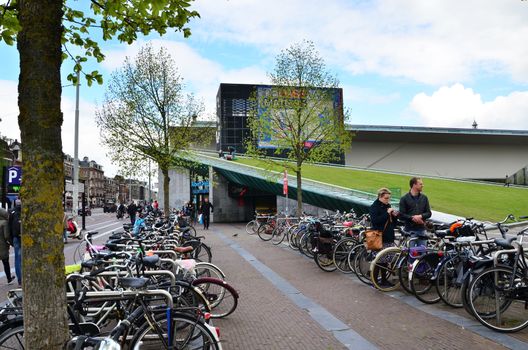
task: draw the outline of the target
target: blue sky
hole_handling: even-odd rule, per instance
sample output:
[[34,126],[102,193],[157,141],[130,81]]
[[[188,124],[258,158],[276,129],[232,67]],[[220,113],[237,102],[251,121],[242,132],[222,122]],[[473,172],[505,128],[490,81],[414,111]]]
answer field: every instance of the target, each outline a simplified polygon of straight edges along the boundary
[[[107,58],[101,65],[90,61],[86,70],[98,69],[108,82],[110,73],[121,66],[126,56],[134,56],[142,45],[149,41],[156,47],[163,46],[168,49],[186,82],[188,90],[203,99],[207,109],[203,119],[214,119],[216,91],[220,82],[243,83],[268,83],[266,72],[272,71],[275,56],[283,49],[304,39],[312,40],[332,72],[336,73],[344,90],[345,106],[351,110],[350,122],[357,124],[408,125],[445,127],[470,127],[475,118],[481,128],[528,129],[528,2],[519,0],[388,0],[378,1],[326,0],[198,0],[193,4],[202,17],[191,22],[192,37],[184,40],[180,33],[171,33],[165,36],[151,35],[130,46],[116,42],[102,42],[101,46]],[[13,138],[18,137],[16,95],[18,72],[18,54],[15,48],[0,43],[0,134]],[[81,129],[80,156],[87,156],[101,163],[111,176],[117,171],[105,156],[106,150],[98,144],[98,131],[93,120],[94,111],[102,102],[106,85],[81,88]],[[66,86],[63,90],[63,145],[65,153],[73,153],[73,123],[75,90]],[[71,68],[71,63],[64,63],[63,68],[64,85],[69,84],[65,79]],[[99,36],[95,30],[91,37]]]

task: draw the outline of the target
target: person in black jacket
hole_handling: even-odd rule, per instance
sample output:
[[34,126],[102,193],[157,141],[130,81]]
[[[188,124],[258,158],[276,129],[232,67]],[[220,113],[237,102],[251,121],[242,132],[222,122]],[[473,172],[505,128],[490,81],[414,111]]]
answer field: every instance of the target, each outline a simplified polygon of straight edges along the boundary
[[21,245],[21,202],[18,198],[15,202],[15,208],[10,212],[9,216],[8,225],[11,239],[11,243],[13,244],[15,255],[15,272],[19,286],[21,286],[22,280],[22,268]]
[[[391,207],[390,201],[391,195],[391,191],[385,187],[378,190],[378,197],[372,204],[369,210],[369,213],[371,221],[371,230],[378,230],[383,232],[382,237],[383,246],[382,249],[396,245],[394,242],[395,236],[394,229],[396,225],[398,215],[399,215],[398,211]],[[374,273],[375,276],[379,276],[381,285],[389,285],[390,283],[387,279],[387,274],[382,272],[378,267]],[[379,261],[381,266],[388,264],[388,261]],[[392,257],[387,256],[387,260]]]
[[137,210],[138,208],[132,200],[131,202],[127,208],[127,213],[129,214],[130,220],[132,225],[134,225],[136,217]]
[[210,203],[208,198],[206,197],[203,202],[201,207],[201,211],[203,216],[203,219],[204,229],[208,230],[210,221],[210,213],[214,211],[214,207],[213,207],[212,203]]
[[426,245],[427,241],[425,237],[426,233],[425,221],[430,218],[432,214],[427,196],[422,193],[423,187],[423,182],[421,178],[417,177],[413,177],[410,181],[410,191],[401,198],[399,204],[400,214],[400,218],[405,224],[405,230],[411,233],[412,238],[416,237],[419,239],[413,243],[415,245]]

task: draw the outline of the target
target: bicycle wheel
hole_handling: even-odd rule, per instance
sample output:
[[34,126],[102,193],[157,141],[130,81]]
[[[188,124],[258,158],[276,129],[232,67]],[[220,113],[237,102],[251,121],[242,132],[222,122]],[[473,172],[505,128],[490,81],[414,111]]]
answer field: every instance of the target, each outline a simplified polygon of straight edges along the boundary
[[204,262],[199,262],[195,265],[194,270],[195,274],[197,278],[207,277],[211,277],[220,279],[225,281],[226,277],[223,271],[215,265],[210,263]]
[[305,232],[301,238],[300,241],[299,247],[299,251],[306,256],[310,258],[314,258],[313,247],[313,233],[311,232]]
[[357,245],[351,249],[347,256],[347,263],[349,268],[351,272],[355,273],[355,257],[357,253],[361,251],[364,247],[363,244],[359,244]]
[[209,302],[211,307],[211,316],[214,318],[222,318],[227,316],[234,312],[238,304],[238,300],[239,296],[235,289],[226,282],[215,278],[199,278],[191,282],[193,286],[198,288]]
[[272,235],[271,241],[274,245],[278,245],[282,243],[285,238],[286,234],[286,228],[282,226],[278,226],[273,230]]
[[489,328],[501,332],[516,332],[521,330],[528,326],[528,311],[526,307],[528,300],[528,280],[524,274],[520,271],[513,275],[513,268],[506,266],[498,266],[485,270],[476,276],[469,286],[469,296],[470,307],[474,315],[480,323]]
[[354,270],[359,280],[367,285],[371,285],[372,283],[370,276],[370,266],[373,259],[373,254],[364,247],[364,248],[356,253],[354,260]]
[[318,253],[314,253],[314,260],[317,266],[322,270],[326,272],[332,272],[336,270],[337,268],[333,261],[332,254],[331,252],[326,253],[322,253],[316,252]]
[[294,225],[289,229],[290,231],[288,235],[288,243],[291,249],[295,250],[299,250],[299,243],[300,237],[304,231],[298,225]]
[[190,253],[191,258],[195,259],[198,262],[206,262],[210,263],[212,260],[212,256],[211,249],[204,243],[200,241],[196,240],[192,240],[185,242],[182,246],[184,247],[189,246],[193,247],[193,249]]
[[258,224],[256,220],[251,220],[251,221],[247,223],[245,228],[246,232],[247,233],[251,235],[256,233],[256,232],[258,228]]
[[[207,349],[214,350],[219,349],[219,344],[211,329],[201,321],[187,314],[173,311],[171,322],[173,329],[171,332],[171,342],[175,349]],[[157,328],[147,322],[136,332],[128,347],[130,349],[167,349],[166,343],[168,339],[167,318],[164,314],[155,315],[155,324]]]
[[461,285],[462,285],[461,281],[464,270],[462,265],[463,263],[458,255],[445,262],[439,270],[435,285],[438,294],[443,302],[450,306],[457,308],[461,308],[463,306],[462,302]]
[[409,256],[406,254],[405,256],[401,256],[399,261],[398,264],[398,276],[400,284],[401,287],[407,292],[411,294],[413,294],[413,292],[410,285],[410,280],[412,264],[409,261]]
[[332,255],[333,261],[336,267],[339,271],[343,273],[348,274],[354,272],[350,269],[347,258],[349,253],[352,248],[358,244],[356,240],[351,238],[344,238],[337,242],[333,250]]
[[372,284],[379,290],[385,292],[391,291],[397,289],[399,286],[398,272],[396,266],[402,250],[398,247],[389,247],[379,252],[371,263],[370,270],[370,276]]
[[0,336],[0,349],[6,349],[21,350],[25,349],[24,344],[24,327],[22,323],[20,325],[10,328],[3,332]]
[[86,260],[90,259],[89,254],[88,252],[87,254],[87,245],[86,241],[82,240],[77,246],[74,252],[73,257],[75,264],[80,263]]
[[412,265],[410,282],[411,290],[415,297],[424,303],[431,304],[437,303],[441,300],[435,287],[435,282],[432,278],[440,259],[437,253],[431,253],[425,255],[419,259],[414,261]]
[[258,236],[264,241],[268,241],[272,239],[272,236],[274,228],[271,224],[265,223],[264,224],[260,226],[257,232]]

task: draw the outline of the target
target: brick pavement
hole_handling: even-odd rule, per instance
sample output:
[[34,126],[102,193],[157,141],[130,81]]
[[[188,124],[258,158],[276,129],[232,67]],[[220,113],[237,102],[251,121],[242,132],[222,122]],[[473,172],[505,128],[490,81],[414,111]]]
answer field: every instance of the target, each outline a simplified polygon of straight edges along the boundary
[[[288,249],[281,249],[261,240],[256,236],[247,235],[242,224],[213,224],[210,231],[198,231],[207,237],[206,242],[213,247],[213,262],[221,267],[235,287],[240,291],[239,307],[231,317],[215,322],[221,327],[222,337],[226,349],[338,349],[344,347],[330,333],[324,330],[309,317],[308,313],[295,305],[228,245],[214,231],[221,232],[250,253],[257,259],[289,282],[303,294],[317,303],[369,341],[382,349],[505,349],[501,345],[445,320],[430,315],[336,272],[328,273],[322,271],[311,261]],[[232,237],[233,233],[238,233],[238,237]]]
[[231,248],[224,243],[214,232],[215,228],[211,227],[211,231],[198,231],[207,237],[205,242],[213,248],[213,263],[217,264],[225,273],[230,284],[234,286],[240,294],[239,304],[235,312],[226,319],[215,320],[214,324],[220,327],[221,337],[224,349],[315,349],[344,349],[345,347],[336,340],[331,333],[324,330],[304,311],[300,309],[288,299],[247,262]]

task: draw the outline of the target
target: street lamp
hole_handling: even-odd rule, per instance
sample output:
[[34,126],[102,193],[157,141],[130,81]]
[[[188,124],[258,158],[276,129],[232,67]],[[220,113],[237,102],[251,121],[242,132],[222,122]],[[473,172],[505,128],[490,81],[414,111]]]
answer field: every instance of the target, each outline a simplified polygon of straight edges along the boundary
[[76,91],[76,99],[75,120],[74,143],[74,159],[73,182],[73,203],[72,207],[74,215],[77,215],[78,211],[78,198],[79,192],[78,188],[79,182],[79,163],[78,154],[79,122],[79,101],[80,79],[80,73],[78,70],[77,74]]

